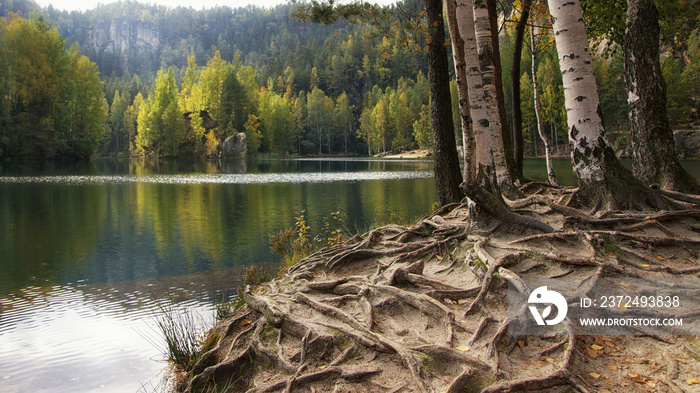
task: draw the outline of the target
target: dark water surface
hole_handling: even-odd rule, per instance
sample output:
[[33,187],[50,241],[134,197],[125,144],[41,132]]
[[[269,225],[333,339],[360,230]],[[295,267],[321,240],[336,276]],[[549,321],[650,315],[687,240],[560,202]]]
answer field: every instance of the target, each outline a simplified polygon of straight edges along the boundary
[[[202,163],[168,162],[154,163],[125,159],[98,159],[89,164],[29,166],[0,166],[0,392],[153,392],[159,389],[166,365],[153,342],[160,343],[154,322],[161,303],[172,301],[177,310],[197,312],[203,326],[212,322],[214,301],[235,293],[244,265],[262,264],[275,274],[280,260],[269,248],[269,235],[291,226],[298,212],[304,210],[313,232],[323,225],[323,219],[338,211],[344,212],[343,231],[362,231],[375,224],[397,218],[406,222],[426,214],[437,199],[430,161],[315,160],[247,160]],[[544,163],[540,160],[525,160],[525,176],[545,181]],[[574,184],[568,158],[553,163],[561,184]],[[700,178],[700,161],[684,161],[684,166]]]

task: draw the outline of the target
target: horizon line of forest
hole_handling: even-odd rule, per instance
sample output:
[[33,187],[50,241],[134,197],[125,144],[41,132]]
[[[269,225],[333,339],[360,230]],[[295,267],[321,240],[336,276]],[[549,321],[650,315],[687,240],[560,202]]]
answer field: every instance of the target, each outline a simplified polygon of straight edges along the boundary
[[[38,9],[28,19],[0,10],[5,15],[0,22],[0,66],[0,159],[86,158],[91,155],[216,156],[224,139],[241,131],[246,134],[249,154],[299,155],[344,154],[368,155],[419,148],[432,149],[429,84],[427,79],[426,38],[417,21],[421,16],[420,1],[408,0],[400,5],[414,25],[388,29],[371,23],[337,22],[328,26],[301,22],[291,16],[293,5],[281,5],[268,10],[252,7],[233,9],[226,7],[197,11],[180,7],[173,9],[124,1],[81,13]],[[665,43],[661,64],[667,87],[669,120],[675,128],[697,123],[700,89],[700,38],[696,19],[690,18],[680,39]],[[533,41],[538,54],[536,71],[541,118],[556,148],[568,149],[563,86],[550,26],[542,26]],[[607,132],[616,131],[617,148],[623,149],[628,142],[627,100],[620,49],[598,34],[599,51],[595,63],[603,116]],[[159,28],[161,47],[116,53],[100,52],[88,44],[89,31],[112,17],[136,18]],[[536,156],[542,152],[534,109],[531,52],[525,49],[520,60],[520,93],[526,153]],[[499,42],[503,75],[509,75],[513,62],[514,31],[518,7],[512,3],[501,10]],[[461,146],[457,85],[453,75],[450,83],[455,134]],[[509,104],[512,92],[510,79],[503,78],[503,92]],[[511,118],[512,108],[508,104],[505,110]],[[17,0],[14,5],[34,2]]]

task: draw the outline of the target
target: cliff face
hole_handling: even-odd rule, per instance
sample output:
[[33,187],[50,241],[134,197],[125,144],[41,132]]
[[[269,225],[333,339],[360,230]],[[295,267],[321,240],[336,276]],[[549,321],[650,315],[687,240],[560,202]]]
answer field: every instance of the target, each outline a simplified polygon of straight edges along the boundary
[[113,18],[109,24],[100,24],[90,33],[90,41],[92,45],[98,53],[103,53],[108,52],[117,55],[123,55],[127,49],[138,49],[153,50],[159,48],[160,44],[158,30],[155,24],[138,20],[133,20],[122,18]]

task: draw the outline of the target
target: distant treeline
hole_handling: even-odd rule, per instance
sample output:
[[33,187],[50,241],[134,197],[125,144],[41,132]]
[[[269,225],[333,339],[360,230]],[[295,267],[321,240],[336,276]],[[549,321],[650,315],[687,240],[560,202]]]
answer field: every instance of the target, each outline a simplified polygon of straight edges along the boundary
[[[99,154],[203,155],[215,154],[222,140],[237,132],[246,132],[250,152],[281,154],[374,154],[392,150],[431,146],[425,39],[420,29],[397,28],[388,20],[385,28],[377,24],[338,22],[328,26],[301,22],[290,15],[296,7],[290,3],[269,9],[216,7],[208,10],[145,5],[132,1],[122,1],[83,12],[57,11],[51,7],[42,10],[30,0],[9,0],[0,15],[16,10],[26,17],[35,12],[29,24],[38,28],[40,19],[47,33],[58,35],[48,26],[55,26],[68,44],[77,43],[79,49],[97,64],[104,84],[104,94],[109,107],[99,139]],[[672,125],[683,126],[696,122],[700,105],[700,39],[696,26],[690,26],[683,43],[672,46],[661,58],[667,86],[669,114]],[[539,52],[537,68],[542,119],[556,146],[564,151],[568,145],[561,83],[556,55],[549,36],[537,37]],[[602,50],[595,64],[606,128],[625,141],[627,126],[627,107],[620,53]],[[159,39],[158,47],[132,47],[116,52],[94,46],[94,35],[115,19],[139,21],[154,27]],[[541,154],[542,143],[537,136],[533,101],[530,50],[523,50],[520,74],[526,154]],[[501,11],[505,23],[500,34],[505,100],[510,106],[510,73],[515,15],[508,1]],[[3,139],[46,116],[17,118],[18,108],[12,117],[3,112]],[[407,0],[401,4],[402,17],[420,21],[421,1]],[[456,90],[453,82],[453,110],[456,136],[461,137]],[[41,126],[31,131],[41,134]]]

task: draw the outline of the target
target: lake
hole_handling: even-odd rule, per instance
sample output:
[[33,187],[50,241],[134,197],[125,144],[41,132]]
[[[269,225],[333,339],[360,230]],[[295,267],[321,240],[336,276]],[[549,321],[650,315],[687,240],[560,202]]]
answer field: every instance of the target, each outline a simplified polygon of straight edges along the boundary
[[141,160],[97,159],[90,164],[29,166],[5,166],[0,172],[0,392],[104,391],[109,392],[157,391],[166,365],[153,342],[161,342],[154,327],[160,304],[172,301],[178,309],[196,311],[206,325],[213,319],[213,301],[235,295],[244,265],[262,264],[273,274],[277,273],[280,257],[269,249],[269,236],[293,225],[295,216],[304,211],[312,232],[319,231],[327,217],[340,210],[344,223],[329,222],[347,232],[367,229],[374,224],[398,218],[406,223],[426,214],[437,199],[430,161],[310,160],[245,160],[203,163],[162,162],[150,163]]
[[[213,321],[213,302],[234,295],[245,265],[260,264],[273,274],[278,271],[280,257],[269,249],[269,236],[293,225],[302,210],[315,233],[334,212],[341,211],[342,223],[329,222],[346,232],[361,231],[391,220],[410,222],[426,214],[437,199],[430,161],[338,160],[236,160],[200,163],[171,161],[157,162],[129,159],[97,159],[90,163],[34,166],[0,166],[0,392],[152,392],[161,390],[167,364],[163,362],[158,332],[154,328],[160,304],[171,303],[178,310],[195,312],[204,327]],[[564,185],[574,183],[568,159],[555,160],[555,171]],[[546,180],[542,160],[525,160],[525,176]],[[696,176],[700,175],[700,161],[687,161],[683,164]]]

